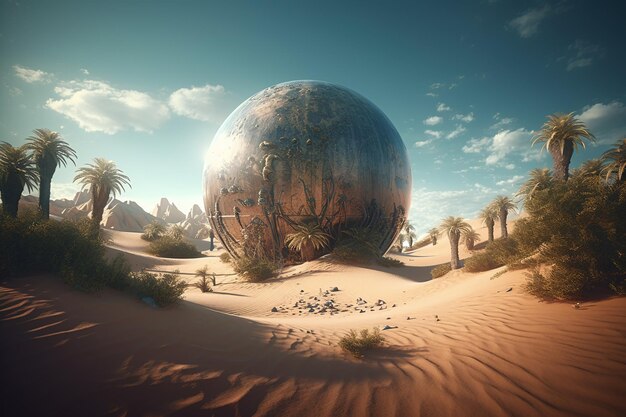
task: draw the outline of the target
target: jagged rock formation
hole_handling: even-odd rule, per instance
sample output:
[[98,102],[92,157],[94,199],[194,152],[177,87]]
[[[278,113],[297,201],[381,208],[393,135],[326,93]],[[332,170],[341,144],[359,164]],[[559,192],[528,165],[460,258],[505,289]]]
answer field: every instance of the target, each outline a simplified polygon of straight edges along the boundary
[[186,220],[184,213],[179,210],[174,204],[169,202],[167,198],[161,198],[160,202],[158,203],[152,211],[152,216],[162,219],[168,223],[178,223],[182,222]]
[[104,211],[101,225],[106,228],[117,230],[133,232],[142,232],[144,227],[150,223],[158,219],[144,211],[138,204],[132,201],[128,201],[122,202],[118,200],[114,199],[107,206]]
[[194,204],[184,221],[180,222],[180,224],[184,229],[187,236],[191,238],[202,239],[208,238],[210,229],[206,215],[198,205]]

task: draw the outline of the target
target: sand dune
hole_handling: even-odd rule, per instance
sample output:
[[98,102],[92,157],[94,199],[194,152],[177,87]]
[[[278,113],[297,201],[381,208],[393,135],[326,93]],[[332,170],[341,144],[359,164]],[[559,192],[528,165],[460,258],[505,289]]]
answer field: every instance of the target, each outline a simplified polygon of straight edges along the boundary
[[[447,241],[399,256],[407,266],[400,268],[362,268],[333,265],[323,260],[285,269],[278,278],[263,284],[241,283],[217,257],[220,252],[206,252],[209,257],[191,260],[164,260],[145,254],[146,244],[134,233],[111,232],[111,251],[127,253],[134,267],[191,272],[205,264],[219,275],[215,293],[203,294],[195,288],[187,290],[183,304],[159,311],[114,290],[92,295],[74,292],[49,275],[3,282],[0,289],[0,320],[2,356],[2,406],[7,415],[228,416],[612,416],[626,415],[626,298],[618,298],[586,303],[579,310],[566,303],[542,303],[523,292],[524,271],[508,272],[492,280],[495,271],[473,274],[455,271],[442,278],[430,281],[429,268],[448,259]],[[383,331],[386,346],[357,361],[337,348],[338,339],[350,329],[389,325],[397,328]],[[316,298],[342,306],[337,314],[316,314],[295,306]],[[336,285],[340,291],[324,293]],[[356,305],[358,296],[368,303]],[[386,304],[372,306],[381,298]]]

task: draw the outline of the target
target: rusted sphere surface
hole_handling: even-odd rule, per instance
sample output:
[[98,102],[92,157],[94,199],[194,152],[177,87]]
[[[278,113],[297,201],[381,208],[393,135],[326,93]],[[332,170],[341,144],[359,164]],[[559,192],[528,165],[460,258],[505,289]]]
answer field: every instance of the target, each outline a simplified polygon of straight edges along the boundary
[[312,249],[312,258],[328,253],[347,231],[357,229],[369,231],[381,253],[386,252],[399,233],[409,209],[412,179],[405,145],[391,122],[379,108],[361,95],[347,88],[320,81],[293,81],[272,86],[250,97],[231,113],[216,133],[205,159],[203,182],[205,208],[213,229],[227,250],[235,256],[243,254],[279,258],[294,255],[295,249],[288,251],[284,237],[306,226],[316,225],[331,238],[323,248]]

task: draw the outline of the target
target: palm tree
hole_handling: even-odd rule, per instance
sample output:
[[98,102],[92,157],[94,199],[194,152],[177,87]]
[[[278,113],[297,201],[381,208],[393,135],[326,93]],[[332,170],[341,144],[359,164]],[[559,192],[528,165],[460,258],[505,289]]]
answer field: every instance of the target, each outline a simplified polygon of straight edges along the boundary
[[26,146],[32,153],[36,165],[39,172],[39,206],[45,219],[49,219],[50,192],[51,190],[51,181],[57,167],[61,165],[66,166],[68,160],[75,164],[76,153],[61,137],[58,132],[53,132],[48,129],[37,129],[33,131],[34,134],[26,139],[28,142]]
[[586,161],[579,167],[573,171],[571,177],[573,178],[575,177],[587,180],[588,179],[595,180],[601,183],[603,168],[604,168],[603,163],[600,159],[591,159]]
[[413,240],[416,239],[416,235],[414,231],[415,230],[414,226],[410,224],[411,223],[407,221],[404,227],[405,237],[408,241],[409,247],[410,249],[413,245]]
[[440,231],[436,228],[431,228],[428,232],[429,235],[431,239],[433,246],[437,244],[437,239],[439,235]]
[[316,250],[319,250],[329,245],[331,236],[322,230],[318,223],[305,223],[294,226],[296,232],[289,234],[287,234],[285,238],[285,243],[290,250],[300,251],[303,260],[306,261],[313,259]]
[[574,151],[579,145],[585,148],[584,137],[590,141],[595,141],[595,137],[588,131],[584,123],[573,116],[574,112],[566,115],[562,114],[555,114],[547,116],[548,120],[543,126],[533,139],[532,145],[538,142],[544,142],[542,149],[546,148],[552,156],[554,168],[554,179],[567,181],[569,174],[569,165]]
[[160,238],[166,233],[166,229],[164,225],[157,220],[155,220],[150,223],[144,227],[144,232],[142,236],[145,240],[152,241]]
[[184,227],[178,224],[172,224],[167,231],[167,235],[176,240],[182,240],[183,237],[185,233],[185,231]]
[[465,245],[468,250],[473,250],[474,248],[475,242],[481,241],[480,240],[480,234],[474,230],[473,231],[473,228],[468,231],[464,232],[462,236],[464,240]]
[[83,189],[89,187],[92,195],[92,219],[95,225],[99,225],[102,219],[104,209],[109,199],[111,192],[115,195],[125,189],[124,185],[130,186],[130,180],[122,171],[117,168],[115,163],[102,158],[95,158],[94,163],[78,169],[74,181],[83,184]]
[[195,272],[195,276],[200,278],[199,283],[193,284],[203,292],[211,292],[212,290],[208,284],[210,279],[213,287],[217,285],[216,282],[216,277],[215,273],[209,273],[207,264],[204,267],[196,270]]
[[440,233],[446,233],[449,239],[451,250],[451,269],[458,269],[460,266],[458,246],[461,235],[467,233],[472,229],[471,226],[460,217],[450,216],[444,219],[439,227]]
[[626,138],[623,139],[617,141],[614,148],[608,150],[602,154],[601,159],[605,165],[603,172],[606,176],[607,183],[613,175],[617,181],[626,181],[626,176],[623,174],[626,169]]
[[15,147],[5,141],[0,144],[0,196],[2,200],[5,212],[12,217],[17,217],[19,201],[25,186],[29,192],[35,188],[38,180],[38,172],[25,146]]
[[530,171],[529,175],[529,179],[520,187],[520,189],[516,195],[521,197],[524,201],[530,200],[535,192],[543,190],[549,188],[552,184],[552,174],[550,170],[546,168],[541,169],[537,168]]
[[493,207],[489,205],[480,212],[479,217],[487,227],[488,231],[488,242],[494,242],[494,228],[495,222],[498,218],[498,213]]
[[497,196],[491,204],[494,210],[498,213],[498,217],[500,221],[501,231],[501,238],[508,238],[507,221],[508,212],[516,209],[516,205],[509,197],[505,196]]

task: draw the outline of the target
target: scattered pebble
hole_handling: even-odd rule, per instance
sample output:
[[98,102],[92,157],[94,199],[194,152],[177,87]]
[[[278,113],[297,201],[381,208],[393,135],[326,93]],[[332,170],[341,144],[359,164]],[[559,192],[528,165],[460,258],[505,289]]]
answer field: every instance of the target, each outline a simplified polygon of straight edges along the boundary
[[271,312],[278,312],[278,309],[275,307],[274,306],[271,310]]
[[396,326],[385,325],[382,329],[384,332],[384,330],[395,329],[398,327]]
[[512,291],[513,288],[511,287],[507,289],[506,292],[508,292]]

